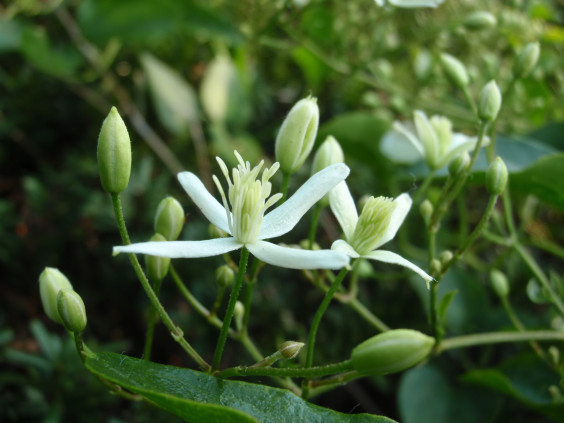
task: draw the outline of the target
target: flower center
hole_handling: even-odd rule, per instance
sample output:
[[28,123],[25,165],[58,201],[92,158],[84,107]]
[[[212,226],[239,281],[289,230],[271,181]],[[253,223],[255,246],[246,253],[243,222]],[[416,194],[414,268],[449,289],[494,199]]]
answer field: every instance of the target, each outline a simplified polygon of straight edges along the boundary
[[370,197],[365,204],[354,231],[352,239],[348,240],[350,245],[354,248],[355,251],[361,255],[366,254],[377,248],[391,220],[392,215],[397,205],[392,198],[380,197]]
[[441,116],[432,116],[430,120],[438,140],[438,159],[440,160],[448,153],[452,139],[452,123],[448,118]]
[[[220,193],[227,214],[228,224],[233,237],[244,244],[254,242],[258,236],[264,213],[282,197],[281,193],[270,196],[272,185],[269,180],[279,168],[279,162],[274,163],[272,167],[264,169],[260,180],[256,179],[265,161],[261,161],[257,166],[251,168],[249,161],[245,162],[236,150],[234,153],[239,163],[232,171],[232,180],[229,175],[228,169],[224,161],[218,157],[216,158],[228,184],[228,193],[227,198],[218,178],[214,174],[213,179]],[[229,204],[232,206],[230,211]]]

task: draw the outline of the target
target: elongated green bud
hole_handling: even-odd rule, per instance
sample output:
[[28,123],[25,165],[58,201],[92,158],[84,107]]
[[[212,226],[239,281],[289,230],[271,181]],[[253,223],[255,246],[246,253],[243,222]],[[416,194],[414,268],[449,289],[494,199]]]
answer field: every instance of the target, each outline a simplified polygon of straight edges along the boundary
[[500,297],[506,297],[509,293],[509,286],[508,281],[506,275],[502,272],[496,269],[492,269],[490,273],[490,279],[491,285],[495,293]]
[[434,210],[434,208],[432,204],[429,199],[425,199],[421,204],[419,208],[422,217],[426,225],[428,225],[433,214]]
[[[314,155],[312,167],[312,175],[322,170],[331,165],[344,162],[344,153],[338,141],[333,136],[329,135],[324,141]],[[327,206],[329,203],[329,197],[327,193],[320,201],[323,206]]]
[[289,360],[295,358],[301,350],[305,344],[301,342],[291,341],[286,341],[280,345],[279,350],[284,358]]
[[233,316],[234,322],[235,320],[235,325],[238,331],[241,331],[243,326],[243,320],[245,312],[245,308],[242,302],[241,301],[237,301],[235,305]]
[[129,135],[124,122],[115,107],[112,108],[104,121],[98,139],[97,158],[101,182],[104,190],[110,193],[117,194],[125,190],[128,184],[131,171],[131,147]]
[[[171,259],[168,257],[161,257],[155,256],[145,255],[145,264],[148,276],[152,281],[162,280],[168,273],[170,266]],[[165,237],[158,232],[151,237],[149,241],[154,241],[158,242],[167,241]]]
[[478,105],[478,117],[485,122],[491,122],[496,119],[502,104],[502,98],[501,93],[497,84],[493,79],[484,88],[481,93]]
[[537,63],[540,55],[540,44],[537,42],[534,42],[527,44],[516,60],[513,69],[513,73],[515,78],[522,78],[528,75]]
[[291,174],[297,171],[303,164],[311,152],[317,133],[319,121],[319,109],[317,105],[317,99],[311,96],[297,102],[290,111],[283,123],[278,134],[275,145],[275,152],[276,160],[280,163],[280,167],[284,173]]
[[351,356],[352,364],[353,368],[362,374],[367,375],[380,375],[402,371],[418,363],[428,356],[432,349],[435,343],[435,339],[417,331],[408,329],[397,329],[388,331],[375,336],[363,342],[353,349]]
[[468,28],[474,30],[479,30],[488,28],[493,27],[497,24],[497,20],[495,16],[489,12],[481,10],[468,14],[464,20],[464,25]]
[[459,175],[468,168],[471,160],[470,156],[468,152],[464,152],[459,155],[452,160],[449,165],[448,168],[449,173],[453,178]]
[[457,87],[462,89],[466,87],[469,83],[469,76],[467,72],[466,68],[462,62],[455,57],[446,53],[442,53],[440,57],[442,67],[448,79]]
[[508,176],[508,172],[505,164],[500,157],[496,157],[492,162],[489,167],[486,173],[486,188],[491,195],[500,195],[504,191],[507,184]]
[[62,321],[57,308],[57,295],[61,289],[72,289],[72,285],[65,275],[56,268],[46,267],[39,277],[40,296],[44,310],[48,317],[52,320],[58,323],[62,323]]
[[180,203],[174,198],[169,196],[159,202],[155,216],[154,225],[155,232],[163,235],[166,240],[173,241],[177,239],[181,232],[184,222],[185,213]]
[[82,299],[78,293],[71,289],[61,289],[57,296],[57,309],[59,314],[66,329],[74,333],[80,333],[85,329],[87,322],[87,318],[84,303]]
[[229,266],[225,264],[217,268],[215,275],[216,281],[220,287],[225,288],[231,286],[235,278],[235,274],[233,270]]

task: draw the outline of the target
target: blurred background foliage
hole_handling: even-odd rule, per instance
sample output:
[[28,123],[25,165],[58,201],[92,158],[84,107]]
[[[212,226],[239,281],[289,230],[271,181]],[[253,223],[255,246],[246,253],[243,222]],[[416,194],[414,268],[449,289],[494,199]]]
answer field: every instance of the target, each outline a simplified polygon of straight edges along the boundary
[[[392,196],[414,188],[416,179],[427,171],[422,164],[406,167],[391,164],[380,155],[379,140],[395,119],[408,120],[415,109],[450,117],[457,131],[474,134],[477,127],[464,97],[448,82],[440,66],[439,53],[451,53],[465,64],[471,77],[470,91],[474,99],[491,78],[507,90],[515,58],[528,42],[541,42],[541,58],[531,75],[514,83],[497,124],[499,153],[508,164],[520,230],[557,287],[562,285],[564,181],[564,10],[558,0],[447,0],[437,9],[378,8],[372,0],[183,0],[9,0],[0,7],[0,259],[2,269],[0,305],[0,421],[166,421],[175,419],[141,404],[125,402],[107,394],[104,387],[82,367],[63,331],[45,320],[39,300],[37,278],[45,265],[62,269],[84,299],[90,319],[85,340],[99,348],[136,356],[142,355],[147,302],[126,260],[111,257],[111,247],[119,242],[109,198],[100,188],[95,154],[98,131],[112,104],[117,106],[131,132],[134,162],[130,186],[122,197],[132,239],[145,241],[152,233],[152,220],[158,202],[169,193],[180,200],[188,213],[183,239],[203,239],[208,229],[195,206],[188,201],[175,180],[175,172],[186,169],[197,172],[211,188],[211,174],[217,171],[214,154],[232,160],[234,147],[250,162],[273,156],[275,132],[293,103],[310,93],[317,97],[322,116],[318,143],[331,133],[340,141],[353,172],[348,182],[356,198],[368,193]],[[551,396],[548,387],[559,384],[558,377],[533,356],[525,344],[461,350],[399,376],[360,380],[315,400],[340,411],[379,413],[405,422],[564,421],[561,396]],[[498,266],[509,275],[517,312],[530,327],[563,327],[521,261],[509,250],[492,252],[479,243],[464,266],[445,277],[440,289],[458,291],[448,312],[448,335],[510,328],[510,323],[486,282],[489,267]],[[263,271],[255,299],[250,332],[266,352],[285,339],[305,340],[310,319],[322,295],[294,272],[268,268]],[[391,326],[428,330],[425,311],[427,297],[419,280],[409,285],[407,273],[368,266],[361,289],[362,302]],[[351,348],[374,332],[349,309],[334,303],[319,332],[319,355],[324,363],[348,357]],[[162,298],[192,344],[205,356],[211,356],[217,333],[178,297],[171,284],[164,283]],[[202,303],[210,304],[215,297],[214,270],[220,259],[180,260],[177,265]],[[424,240],[416,210],[397,243],[410,257],[424,261]],[[165,364],[190,365],[162,327],[156,333],[154,359]],[[476,222],[487,199],[482,188],[471,183],[465,201],[458,206],[466,221]],[[325,212],[320,242],[325,248],[339,233],[334,221]],[[479,9],[492,13],[496,22],[478,28],[468,23],[468,16]],[[250,360],[239,346],[230,344],[224,360],[234,365]],[[452,248],[461,235],[452,220],[453,230],[442,231],[438,244]],[[310,173],[306,167],[296,176],[303,179]],[[298,228],[303,238],[307,233],[307,223]]]

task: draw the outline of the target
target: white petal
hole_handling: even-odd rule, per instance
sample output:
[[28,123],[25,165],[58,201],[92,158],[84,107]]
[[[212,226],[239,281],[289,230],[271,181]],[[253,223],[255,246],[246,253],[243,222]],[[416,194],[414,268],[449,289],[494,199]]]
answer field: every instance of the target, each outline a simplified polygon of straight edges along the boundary
[[113,250],[114,254],[123,252],[128,253],[145,254],[154,256],[176,258],[196,258],[214,256],[232,251],[242,247],[243,244],[231,237],[227,238],[221,238],[197,241],[184,241],[146,242],[127,245],[114,247]]
[[349,261],[349,257],[343,253],[327,250],[307,250],[280,246],[264,241],[255,241],[254,243],[246,245],[249,251],[259,259],[265,262],[276,266],[294,269],[339,269],[348,265]]
[[180,183],[190,197],[208,220],[219,228],[228,233],[231,234],[227,219],[227,214],[225,208],[210,194],[197,176],[190,172],[182,172],[177,175],[177,177]]
[[439,141],[434,128],[427,116],[422,111],[416,110],[414,113],[414,123],[417,131],[418,137],[422,144],[424,151],[424,156],[427,164],[435,167],[438,161],[439,147]]
[[[465,151],[469,151],[474,149],[477,142],[477,137],[470,137],[464,134],[460,133],[454,133],[452,137],[451,142],[448,153],[442,158],[440,167],[443,167],[456,157]],[[489,144],[489,138],[486,136],[482,142],[482,147],[483,147]]]
[[267,239],[276,237],[284,234],[290,231],[299,221],[304,214],[332,188],[347,177],[350,171],[348,167],[342,163],[338,163],[330,166],[311,176],[287,201],[264,217],[258,237],[260,239]]
[[420,141],[407,125],[396,121],[393,125],[393,128],[384,135],[380,143],[380,150],[384,156],[394,162],[404,164],[412,164],[420,160],[424,156],[423,148]]
[[379,261],[399,265],[407,268],[417,273],[426,281],[428,286],[433,279],[433,278],[416,265],[405,259],[399,255],[395,253],[389,251],[381,250],[375,250],[361,257]]
[[428,7],[435,8],[445,0],[388,0],[390,4],[391,4],[397,7],[410,8]]
[[331,249],[333,251],[338,251],[343,253],[349,256],[349,257],[356,258],[360,257],[360,255],[356,252],[352,246],[345,241],[343,240],[337,240],[332,244]]
[[329,192],[329,196],[330,206],[332,211],[340,225],[345,235],[346,239],[351,239],[358,221],[358,213],[352,196],[345,181],[341,182]]
[[385,230],[382,234],[381,237],[375,247],[378,248],[389,241],[394,238],[397,232],[403,223],[412,205],[412,199],[407,193],[403,193],[394,200],[394,203],[396,203],[396,207],[391,217],[389,224]]

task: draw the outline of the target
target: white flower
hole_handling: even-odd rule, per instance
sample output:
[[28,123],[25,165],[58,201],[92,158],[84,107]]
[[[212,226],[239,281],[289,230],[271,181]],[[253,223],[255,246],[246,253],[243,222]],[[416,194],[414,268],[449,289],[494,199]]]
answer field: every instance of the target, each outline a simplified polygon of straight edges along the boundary
[[219,157],[217,160],[228,184],[228,192],[226,196],[218,179],[214,174],[214,180],[220,192],[223,202],[223,206],[207,191],[199,178],[190,172],[183,172],[178,174],[179,181],[188,194],[209,221],[219,228],[231,235],[231,237],[197,241],[147,242],[114,247],[114,252],[138,253],[171,258],[194,258],[220,255],[240,248],[244,246],[257,258],[267,263],[282,267],[297,269],[314,269],[318,268],[337,269],[348,265],[349,257],[341,252],[326,250],[310,251],[279,246],[264,240],[283,235],[291,230],[305,213],[336,184],[344,180],[349,173],[349,168],[342,163],[331,166],[315,174],[279,207],[265,215],[266,210],[272,206],[281,198],[281,193],[270,196],[272,187],[269,180],[279,168],[278,162],[263,171],[261,179],[257,179],[264,162],[253,168],[235,151],[239,165],[233,169],[231,179],[226,165]]
[[[428,7],[435,8],[442,4],[444,0],[387,0],[388,4],[398,7],[407,8],[411,8]],[[385,0],[375,0],[377,5],[382,7],[386,4]]]
[[344,232],[345,240],[338,240],[333,243],[331,250],[343,252],[353,258],[364,258],[403,266],[412,270],[418,274],[429,284],[433,278],[417,266],[399,255],[390,251],[380,250],[378,248],[393,238],[406,217],[412,205],[412,201],[409,195],[405,193],[394,199],[382,197],[369,197],[359,217],[352,197],[346,183],[341,182],[329,192],[331,208]]
[[[392,161],[409,164],[414,163],[423,157],[428,166],[433,170],[441,168],[459,155],[474,148],[477,142],[477,138],[458,133],[452,133],[452,123],[445,117],[436,115],[429,118],[421,111],[414,111],[414,126],[395,121],[392,129],[383,136],[380,148],[382,153]],[[490,139],[485,138],[481,145],[486,146]]]

